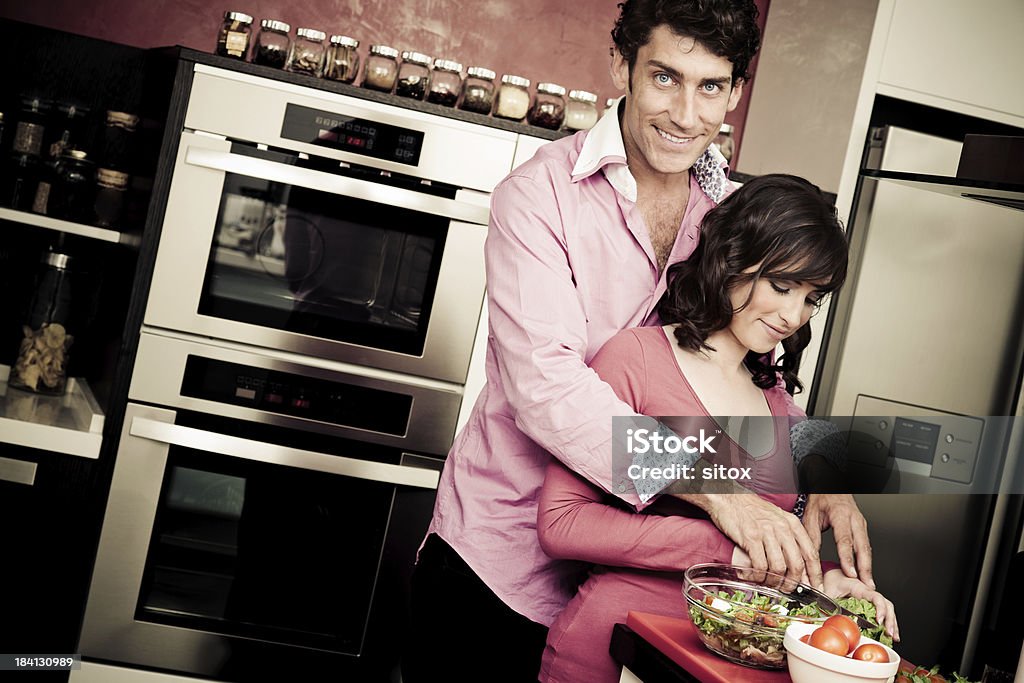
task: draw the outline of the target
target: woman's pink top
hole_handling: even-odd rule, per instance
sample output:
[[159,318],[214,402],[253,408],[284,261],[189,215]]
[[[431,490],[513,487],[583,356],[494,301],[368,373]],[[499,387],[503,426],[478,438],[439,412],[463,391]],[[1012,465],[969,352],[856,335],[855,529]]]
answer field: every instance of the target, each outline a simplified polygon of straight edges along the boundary
[[[704,512],[675,498],[663,497],[641,514],[617,506],[615,501],[552,458],[541,491],[537,527],[543,549],[554,558],[579,560],[595,564],[565,610],[550,628],[540,676],[540,681],[601,683],[619,681],[620,671],[608,652],[613,624],[625,621],[629,609],[687,618],[682,590],[682,572],[691,565],[703,562],[730,562],[735,545],[717,529]],[[592,360],[591,367],[638,413],[653,416],[710,416],[680,370],[670,342],[660,327],[628,329],[611,338]],[[804,416],[785,396],[783,387],[777,387],[764,391],[772,416]],[[766,467],[783,459],[792,466],[787,429],[777,429],[775,450],[756,460]],[[795,493],[761,495],[786,510],[792,509],[797,497]]]

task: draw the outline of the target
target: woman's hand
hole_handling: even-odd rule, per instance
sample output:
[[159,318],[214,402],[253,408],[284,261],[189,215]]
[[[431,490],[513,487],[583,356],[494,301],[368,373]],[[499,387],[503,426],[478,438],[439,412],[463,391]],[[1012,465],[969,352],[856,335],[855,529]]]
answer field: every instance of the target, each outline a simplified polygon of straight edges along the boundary
[[836,598],[851,597],[869,600],[875,606],[877,622],[896,642],[900,641],[898,624],[893,603],[878,591],[874,590],[858,579],[847,577],[841,569],[833,569],[826,572],[824,576],[824,592],[831,597]]

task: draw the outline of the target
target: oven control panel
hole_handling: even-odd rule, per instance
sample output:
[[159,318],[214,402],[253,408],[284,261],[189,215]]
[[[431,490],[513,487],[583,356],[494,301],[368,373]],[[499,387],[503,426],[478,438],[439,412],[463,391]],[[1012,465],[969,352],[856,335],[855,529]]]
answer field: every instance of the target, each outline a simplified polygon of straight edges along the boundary
[[388,124],[377,121],[338,114],[290,103],[286,105],[281,134],[282,138],[369,156],[415,167],[419,164],[425,134],[420,131]]
[[182,383],[182,395],[344,426],[401,436],[407,432],[413,397],[404,394],[249,366],[190,355]]

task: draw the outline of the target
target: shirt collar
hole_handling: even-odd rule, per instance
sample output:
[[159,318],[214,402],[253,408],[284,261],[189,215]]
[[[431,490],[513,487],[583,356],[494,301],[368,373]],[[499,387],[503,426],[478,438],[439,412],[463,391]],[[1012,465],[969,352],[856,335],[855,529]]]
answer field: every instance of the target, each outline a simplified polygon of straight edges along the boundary
[[[572,172],[572,182],[577,182],[601,171],[615,190],[625,198],[635,203],[637,196],[636,181],[628,169],[618,113],[624,97],[620,97],[604,114],[598,122],[587,134]],[[721,154],[716,145],[712,144],[695,163],[691,170],[704,193],[716,204],[724,198],[729,187],[727,161]]]

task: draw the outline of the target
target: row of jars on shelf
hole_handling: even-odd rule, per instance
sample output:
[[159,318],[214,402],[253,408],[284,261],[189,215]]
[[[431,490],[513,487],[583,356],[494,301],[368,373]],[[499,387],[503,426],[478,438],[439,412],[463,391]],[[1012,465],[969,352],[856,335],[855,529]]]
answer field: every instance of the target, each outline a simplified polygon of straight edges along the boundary
[[118,228],[130,178],[129,171],[132,142],[139,118],[130,112],[106,111],[99,151],[92,155],[85,147],[85,132],[90,116],[90,109],[74,104],[58,103],[34,96],[23,96],[12,126],[9,143],[4,137],[4,114],[0,111],[0,149],[5,151],[0,164],[0,206],[66,220],[112,228]]
[[[599,119],[596,94],[581,90],[568,91],[555,83],[538,83],[535,97],[530,96],[530,79],[506,73],[495,85],[496,72],[483,67],[470,65],[463,79],[463,65],[456,61],[432,57],[416,51],[401,52],[389,46],[376,44],[369,47],[368,56],[362,70],[361,86],[374,90],[515,121],[526,120],[532,125],[550,129],[587,130]],[[241,59],[248,57],[254,63],[351,84],[355,82],[360,72],[359,41],[346,35],[332,35],[328,41],[325,32],[308,28],[298,28],[293,41],[290,36],[290,24],[270,19],[262,20],[255,39],[250,42],[253,18],[241,12],[227,11],[216,43],[218,55]]]

